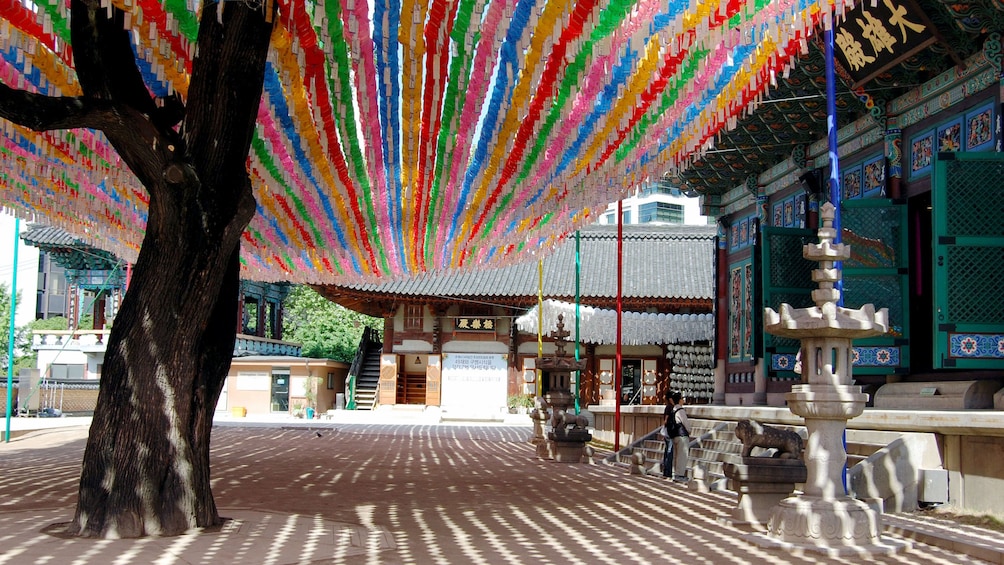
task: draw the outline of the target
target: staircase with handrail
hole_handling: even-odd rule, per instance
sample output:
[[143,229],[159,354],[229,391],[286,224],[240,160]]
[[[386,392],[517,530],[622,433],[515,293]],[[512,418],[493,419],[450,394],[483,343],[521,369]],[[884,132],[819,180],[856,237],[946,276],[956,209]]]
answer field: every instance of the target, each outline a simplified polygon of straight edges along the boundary
[[[734,436],[735,423],[690,418],[691,433],[689,474],[692,478],[699,479],[710,490],[720,490],[725,488],[724,465],[729,462],[739,462],[742,445]],[[647,434],[640,440],[608,458],[609,463],[628,465],[634,453],[643,453],[646,468],[650,474],[661,475],[664,443],[657,429]]]
[[363,331],[357,351],[349,370],[350,390],[346,408],[356,410],[372,410],[375,406],[379,382],[382,345],[375,329],[367,327]]
[[[706,487],[710,490],[720,490],[726,488],[726,479],[723,466],[728,463],[741,464],[742,444],[735,436],[736,421],[710,420],[688,418],[691,425],[690,461],[689,466],[691,478],[698,479],[702,487]],[[649,472],[655,474],[661,474],[663,442],[656,429],[648,433],[640,440],[608,458],[609,462],[617,464],[628,464],[633,453],[642,453],[645,458],[645,465]],[[885,445],[877,443],[849,442],[847,448],[848,454],[848,466],[854,466]],[[794,430],[805,438],[805,428],[800,426],[775,426]],[[753,455],[771,454],[769,450],[754,449]]]

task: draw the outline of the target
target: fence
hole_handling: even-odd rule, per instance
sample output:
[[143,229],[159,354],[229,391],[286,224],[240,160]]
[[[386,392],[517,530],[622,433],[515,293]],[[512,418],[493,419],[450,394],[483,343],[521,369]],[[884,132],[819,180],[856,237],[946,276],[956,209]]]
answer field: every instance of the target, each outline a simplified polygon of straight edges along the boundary
[[[20,395],[18,383],[14,383],[10,396],[14,404],[13,408],[20,409],[21,414],[33,416],[51,414],[56,410],[65,415],[84,416],[93,414],[96,405],[99,383],[95,380],[82,381],[78,380],[60,380],[51,379],[39,381],[39,387],[28,391],[29,402],[24,401],[25,395]],[[0,385],[0,410],[6,413],[7,408],[6,403],[8,398],[6,380],[1,380]],[[31,407],[30,411],[18,405],[20,397],[21,402]],[[34,398],[38,398],[36,411]]]

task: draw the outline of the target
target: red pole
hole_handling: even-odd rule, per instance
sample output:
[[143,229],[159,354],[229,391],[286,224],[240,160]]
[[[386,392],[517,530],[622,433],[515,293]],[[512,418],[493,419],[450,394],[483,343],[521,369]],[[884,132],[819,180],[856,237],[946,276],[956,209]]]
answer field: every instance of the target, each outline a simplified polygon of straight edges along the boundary
[[621,398],[622,376],[622,348],[621,343],[622,339],[622,266],[623,260],[622,247],[623,225],[623,207],[622,200],[618,200],[617,237],[617,266],[616,331],[616,354],[614,379],[615,383],[615,416],[614,429],[615,433],[614,444],[614,452],[620,451]]

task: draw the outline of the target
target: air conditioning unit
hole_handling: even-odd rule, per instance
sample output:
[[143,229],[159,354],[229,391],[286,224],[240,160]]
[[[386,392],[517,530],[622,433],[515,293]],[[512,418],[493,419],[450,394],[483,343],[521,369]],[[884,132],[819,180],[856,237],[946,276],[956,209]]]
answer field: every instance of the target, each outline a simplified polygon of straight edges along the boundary
[[918,479],[918,502],[929,505],[936,504],[943,504],[947,503],[949,499],[948,486],[948,471],[944,469],[920,469]]

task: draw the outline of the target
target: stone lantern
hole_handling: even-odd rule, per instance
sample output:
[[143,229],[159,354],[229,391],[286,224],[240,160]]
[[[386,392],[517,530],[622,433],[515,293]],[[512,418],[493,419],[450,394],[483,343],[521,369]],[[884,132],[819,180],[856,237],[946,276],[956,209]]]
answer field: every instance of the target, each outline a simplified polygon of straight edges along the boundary
[[807,476],[803,492],[782,500],[771,513],[766,535],[754,535],[754,541],[761,546],[816,550],[831,555],[893,552],[905,546],[901,543],[881,540],[880,535],[880,514],[864,502],[847,495],[842,481],[847,456],[843,442],[847,421],[862,413],[868,397],[852,384],[852,340],[884,334],[888,328],[888,312],[886,308],[876,311],[871,303],[857,310],[839,307],[840,291],[836,286],[843,276],[834,262],[850,259],[850,247],[834,242],[837,234],[833,224],[836,209],[830,202],[821,207],[822,226],[818,231],[819,244],[804,245],[803,256],[820,264],[811,276],[820,287],[812,292],[814,307],[798,309],[782,303],[778,312],[766,307],[764,317],[765,331],[774,335],[799,339],[801,344],[802,384],[794,385],[786,399],[791,412],[804,418],[808,434],[804,455]]
[[[549,335],[554,338],[556,353],[551,357],[537,357],[536,366],[541,372],[540,380],[544,403],[549,410],[549,424],[551,429],[547,434],[547,441],[542,445],[538,443],[538,456],[549,456],[558,462],[578,463],[582,460],[585,445],[593,438],[586,427],[586,419],[569,411],[575,405],[575,397],[572,390],[573,380],[572,373],[581,374],[586,365],[585,360],[579,360],[565,354],[565,348],[569,332],[564,329],[563,315],[558,314],[557,329]],[[540,415],[540,409],[534,411]]]

